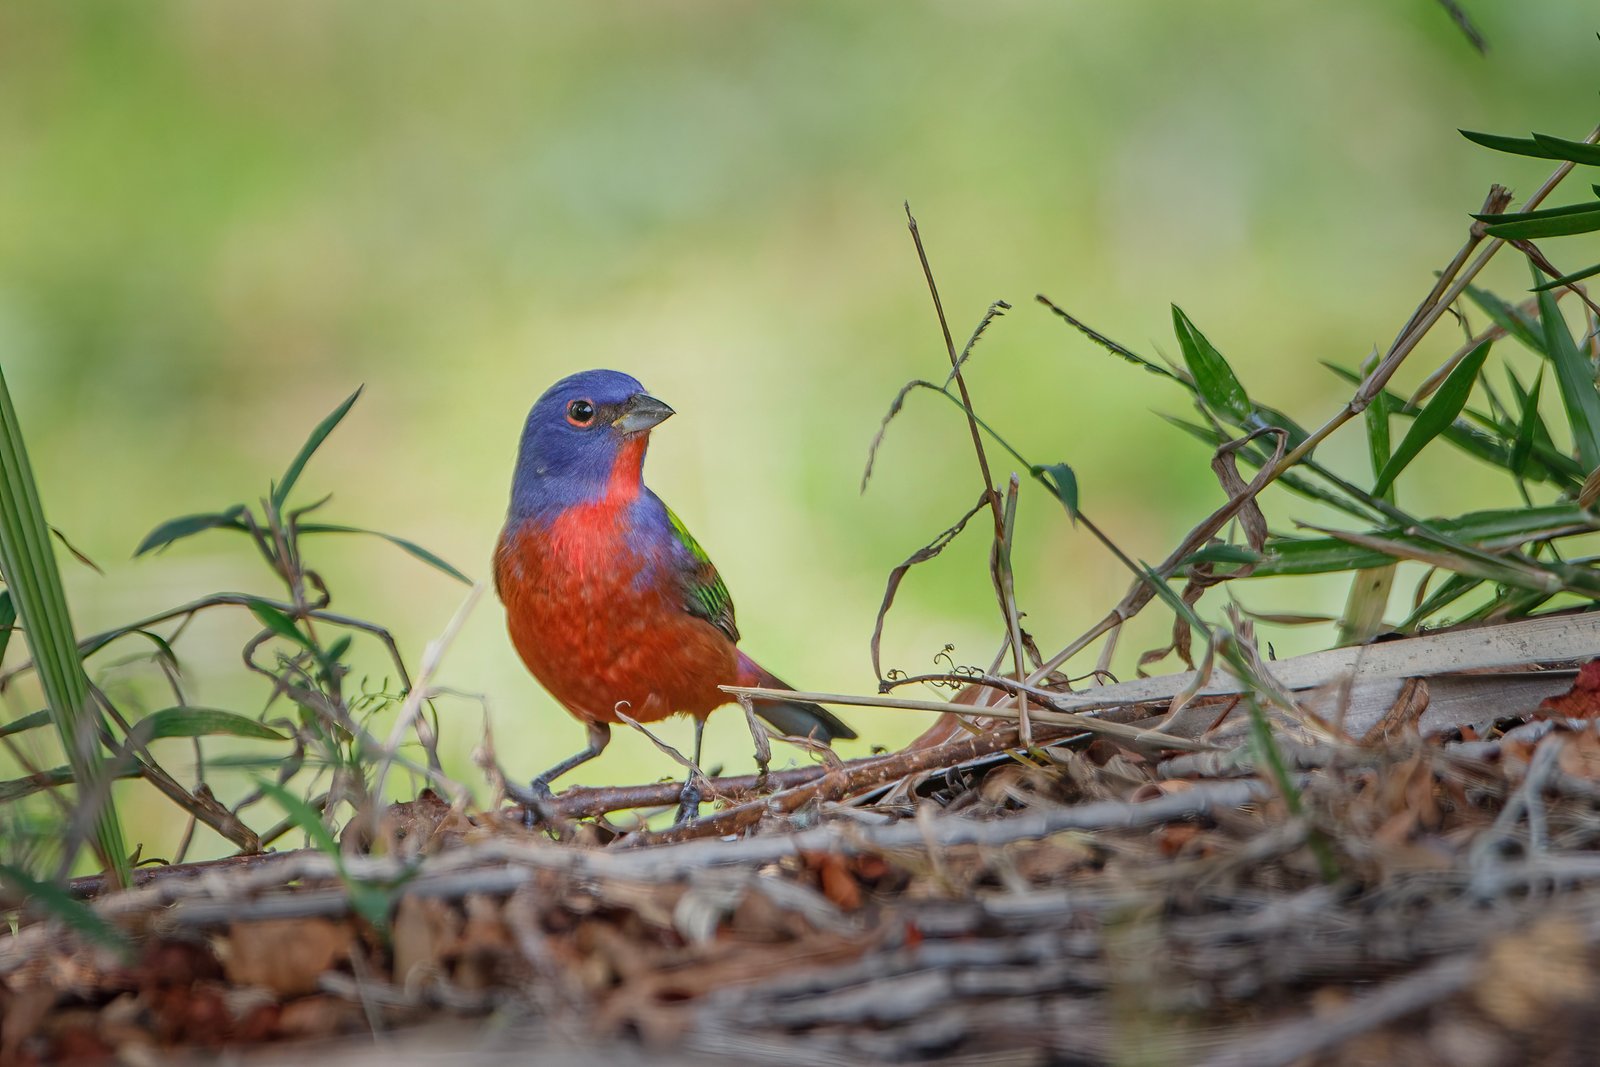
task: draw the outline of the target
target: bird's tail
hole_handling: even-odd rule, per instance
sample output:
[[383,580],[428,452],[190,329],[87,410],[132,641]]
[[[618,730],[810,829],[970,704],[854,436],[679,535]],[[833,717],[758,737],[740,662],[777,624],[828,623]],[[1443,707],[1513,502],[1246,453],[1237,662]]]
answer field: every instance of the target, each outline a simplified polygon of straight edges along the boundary
[[[827,743],[837,739],[855,739],[858,735],[850,726],[817,704],[800,701],[755,700],[753,706],[756,714],[785,735],[807,736]],[[766,670],[741,651],[738,655],[740,685],[756,687],[789,690],[793,688]]]

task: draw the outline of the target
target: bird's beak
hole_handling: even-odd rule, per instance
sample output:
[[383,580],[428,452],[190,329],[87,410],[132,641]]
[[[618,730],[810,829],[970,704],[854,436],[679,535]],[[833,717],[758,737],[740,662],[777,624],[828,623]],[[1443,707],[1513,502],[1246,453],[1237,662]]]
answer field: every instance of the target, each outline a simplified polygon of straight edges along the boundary
[[646,393],[635,393],[624,403],[621,415],[610,424],[624,434],[629,434],[647,431],[659,424],[675,413],[673,408],[658,399]]

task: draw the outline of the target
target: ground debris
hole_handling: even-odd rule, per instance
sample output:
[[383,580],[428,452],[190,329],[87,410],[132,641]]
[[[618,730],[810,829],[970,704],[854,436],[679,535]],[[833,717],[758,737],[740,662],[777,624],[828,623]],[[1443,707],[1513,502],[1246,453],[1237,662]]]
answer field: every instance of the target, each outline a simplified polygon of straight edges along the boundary
[[[33,912],[0,946],[0,1056],[7,1064],[234,1047],[494,1015],[503,1032],[557,1026],[568,1044],[630,1045],[743,1062],[821,1063],[883,1061],[1106,1062],[1515,1064],[1581,1053],[1600,1003],[1600,734],[1558,702],[1529,715],[1424,738],[1402,723],[1359,741],[1285,738],[1296,804],[1254,773],[1247,759],[1137,751],[1104,739],[1004,761],[964,759],[858,802],[820,794],[733,837],[648,845],[556,843],[486,813],[470,823],[424,799],[378,825],[424,826],[427,848],[409,828],[369,855],[292,854],[256,865],[162,879],[93,901],[95,912],[128,933],[135,955],[124,958]],[[382,894],[383,909],[351,906],[360,894]],[[1317,850],[1334,859],[1328,879]]]

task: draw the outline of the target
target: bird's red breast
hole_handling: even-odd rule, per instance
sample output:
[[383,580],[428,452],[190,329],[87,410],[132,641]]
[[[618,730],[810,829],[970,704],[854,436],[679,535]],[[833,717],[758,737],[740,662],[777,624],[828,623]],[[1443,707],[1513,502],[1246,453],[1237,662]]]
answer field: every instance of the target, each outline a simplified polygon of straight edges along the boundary
[[604,493],[595,500],[570,506],[548,521],[528,519],[505,526],[495,553],[495,576],[513,644],[529,670],[574,716],[587,721],[618,722],[618,710],[637,721],[654,721],[679,711],[703,716],[730,699],[717,685],[740,682],[737,652],[728,637],[705,620],[687,613],[666,575],[673,562],[651,557],[628,539],[626,513],[639,494],[644,442],[622,448]]

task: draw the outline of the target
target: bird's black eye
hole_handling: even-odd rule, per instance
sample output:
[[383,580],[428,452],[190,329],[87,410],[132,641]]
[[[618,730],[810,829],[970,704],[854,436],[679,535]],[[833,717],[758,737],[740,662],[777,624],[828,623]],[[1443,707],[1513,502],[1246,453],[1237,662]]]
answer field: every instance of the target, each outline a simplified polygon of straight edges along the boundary
[[571,401],[567,407],[567,420],[575,426],[587,426],[592,422],[595,416],[595,407],[590,401],[583,399]]

